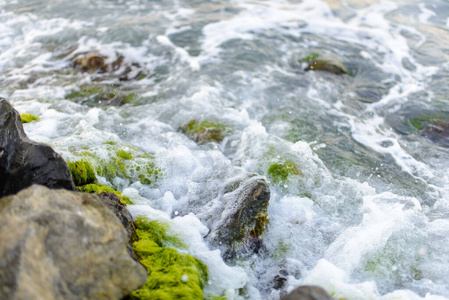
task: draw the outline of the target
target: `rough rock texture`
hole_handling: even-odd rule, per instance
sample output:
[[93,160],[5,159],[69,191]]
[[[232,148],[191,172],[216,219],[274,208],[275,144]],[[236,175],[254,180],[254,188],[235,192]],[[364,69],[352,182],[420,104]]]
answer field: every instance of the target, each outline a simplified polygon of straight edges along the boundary
[[0,280],[0,299],[120,299],[146,282],[147,274],[143,266],[131,259],[126,248],[128,237],[120,222],[109,209],[102,204],[96,195],[62,190],[51,190],[42,186],[34,185],[16,195],[2,198],[0,202]]
[[67,165],[60,155],[59,155],[49,146],[37,143],[29,139],[24,132],[20,116],[8,101],[0,97],[0,197],[17,193],[17,192],[34,184],[40,184],[54,189],[63,188],[71,190],[76,190]]
[[315,286],[300,286],[294,290],[286,296],[281,298],[281,300],[334,300],[325,290],[319,287]]
[[267,209],[270,197],[270,192],[268,184],[264,178],[256,174],[240,174],[229,179],[221,187],[217,197],[203,206],[195,205],[199,210],[196,214],[210,229],[210,231],[206,238],[212,245],[221,248],[224,258],[228,260],[233,258],[237,255],[248,253],[257,253],[262,246],[261,237],[267,222],[268,222]]
[[137,262],[138,258],[134,252],[131,245],[138,239],[137,237],[136,230],[131,214],[123,203],[121,203],[121,200],[116,194],[108,192],[97,194],[104,205],[111,209],[121,222],[125,229],[127,233],[128,239],[128,243],[127,247],[130,254]]

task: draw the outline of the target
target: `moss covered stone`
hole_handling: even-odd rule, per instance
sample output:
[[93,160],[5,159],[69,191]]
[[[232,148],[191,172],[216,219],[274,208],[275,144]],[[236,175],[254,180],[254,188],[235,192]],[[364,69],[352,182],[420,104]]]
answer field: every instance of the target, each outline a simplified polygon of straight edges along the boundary
[[97,181],[96,175],[94,169],[91,165],[90,163],[85,160],[79,160],[81,161],[70,162],[69,160],[68,164],[70,172],[71,172],[72,178],[76,186],[79,186],[89,184],[96,183]]
[[81,86],[76,90],[66,95],[66,99],[85,104],[93,106],[104,105],[108,106],[110,105],[115,106],[119,106],[128,103],[132,103],[138,98],[136,94],[123,91],[118,87],[113,86],[109,85],[91,84],[92,85],[85,85]]
[[[134,182],[139,181],[143,184],[152,185],[163,175],[161,169],[157,168],[154,163],[154,159],[152,155],[141,151],[130,145],[118,145],[112,142],[108,142],[98,147],[91,149],[84,149],[79,151],[73,152],[73,155],[91,166],[91,168],[96,175],[105,179],[111,183],[115,189],[121,189]],[[83,182],[76,185],[82,185],[95,182]],[[117,182],[117,178],[123,179]]]
[[203,290],[204,286],[208,279],[208,274],[207,267],[199,260],[187,254],[183,254],[174,249],[165,247],[165,243],[171,244],[178,239],[169,237],[166,233],[166,227],[160,223],[155,221],[149,221],[142,217],[138,217],[135,222],[138,241],[133,243],[133,249],[141,258],[140,262],[147,268],[149,274],[147,282],[139,289],[135,291],[131,294],[131,299],[192,299],[204,299]]
[[128,197],[124,196],[122,196],[121,192],[118,191],[112,188],[102,184],[87,184],[85,185],[76,187],[80,190],[80,191],[90,193],[94,193],[98,194],[105,193],[112,193],[118,196],[123,204],[133,204]]
[[37,116],[30,114],[22,114],[20,115],[22,123],[27,123],[40,119]]
[[200,143],[209,142],[215,142],[220,143],[228,133],[228,128],[224,125],[217,122],[206,120],[200,122],[196,120],[191,120],[186,124],[180,127],[180,130],[184,133],[190,138],[196,142]]
[[282,183],[288,180],[289,175],[298,175],[303,176],[303,174],[302,174],[294,163],[290,161],[287,161],[283,163],[275,163],[271,165],[268,169],[268,174],[272,181],[276,183]]

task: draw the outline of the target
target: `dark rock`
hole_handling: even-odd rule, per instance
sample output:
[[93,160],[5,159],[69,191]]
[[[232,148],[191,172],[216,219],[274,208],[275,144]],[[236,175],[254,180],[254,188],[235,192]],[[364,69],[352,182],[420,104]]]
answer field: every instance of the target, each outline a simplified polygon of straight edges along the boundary
[[19,113],[15,110],[9,102],[3,98],[0,98],[0,197],[13,194],[34,184],[40,184],[53,189],[64,188],[70,190],[75,190],[75,186],[72,180],[67,164],[50,146],[34,142],[27,137],[24,131]]
[[334,300],[325,290],[319,287],[315,286],[300,286],[294,290],[286,296],[281,298],[281,300]]
[[0,299],[120,299],[146,282],[147,274],[143,266],[131,259],[126,248],[128,237],[120,222],[109,209],[104,206],[96,195],[62,190],[51,190],[42,186],[34,185],[13,196],[7,196],[0,200],[0,281]]

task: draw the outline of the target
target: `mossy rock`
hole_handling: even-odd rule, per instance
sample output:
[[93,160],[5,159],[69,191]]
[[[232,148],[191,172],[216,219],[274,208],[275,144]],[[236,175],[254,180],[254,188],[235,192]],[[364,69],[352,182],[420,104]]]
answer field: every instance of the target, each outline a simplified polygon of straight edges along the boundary
[[434,143],[440,146],[448,148],[449,146],[449,116],[438,114],[433,115],[424,115],[412,118],[409,121],[412,126],[417,130],[420,135],[424,136],[430,140]]
[[332,73],[337,75],[348,74],[347,69],[341,64],[329,58],[325,58],[318,54],[314,53],[305,57],[304,59],[300,60],[300,62],[307,62],[307,67],[303,70],[308,71],[322,71]]
[[27,123],[40,119],[37,116],[30,114],[20,114],[21,119],[22,123]]
[[78,190],[82,191],[82,192],[99,194],[106,193],[112,193],[116,195],[120,198],[120,202],[127,205],[129,204],[133,204],[128,197],[122,196],[121,192],[120,192],[116,190],[111,187],[101,184],[85,184],[87,185],[77,186]]
[[278,183],[285,183],[290,175],[295,175],[304,176],[299,170],[295,163],[291,161],[287,161],[283,162],[278,162],[271,164],[267,171],[268,175],[273,182]]
[[[89,174],[92,174],[92,172],[98,176],[103,177],[112,184],[117,177],[126,181],[130,184],[139,180],[143,184],[150,185],[154,184],[162,175],[162,171],[154,165],[154,160],[152,155],[141,151],[136,148],[129,145],[117,145],[114,143],[106,143],[98,147],[91,149],[84,149],[73,153],[83,163],[82,166],[89,167]],[[86,181],[80,175],[72,173],[77,186],[83,185],[96,182],[92,181]],[[117,190],[124,187],[123,183],[122,186],[114,186]],[[75,179],[80,176],[82,179]]]
[[76,90],[66,95],[66,99],[85,104],[92,106],[120,106],[126,104],[135,102],[137,98],[137,94],[123,91],[118,87],[116,87],[109,85],[91,84],[93,85],[85,85],[81,86]]
[[138,241],[134,242],[132,246],[134,251],[141,257],[140,261],[147,269],[149,274],[147,282],[139,289],[131,293],[130,298],[146,300],[153,299],[204,299],[203,288],[208,279],[208,274],[207,267],[199,260],[187,254],[180,253],[175,249],[164,247],[168,238],[168,244],[173,243],[173,239],[168,236],[166,232],[166,227],[155,221],[149,221],[142,217],[138,217],[135,222]]
[[220,143],[229,132],[228,127],[220,123],[207,120],[201,121],[202,122],[195,120],[191,120],[186,124],[180,127],[180,130],[190,138],[196,142],[199,143],[211,142],[215,142]]
[[74,182],[76,186],[81,186],[83,185],[96,183],[97,181],[96,175],[94,169],[91,165],[90,163],[85,160],[81,160],[79,161],[69,162],[67,163]]

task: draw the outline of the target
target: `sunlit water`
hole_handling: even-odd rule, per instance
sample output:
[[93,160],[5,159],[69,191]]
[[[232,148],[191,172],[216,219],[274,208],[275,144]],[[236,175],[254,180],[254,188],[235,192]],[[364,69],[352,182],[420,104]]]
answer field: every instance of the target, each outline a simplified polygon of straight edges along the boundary
[[[148,185],[136,178],[98,179],[124,192],[136,204],[128,207],[134,216],[143,215],[170,223],[170,230],[184,241],[190,254],[202,260],[209,267],[210,279],[204,294],[224,295],[229,299],[276,299],[300,284],[318,284],[338,299],[449,299],[449,156],[447,135],[433,136],[414,127],[410,120],[423,115],[449,116],[449,2],[444,0],[406,1],[363,0],[245,1],[179,1],[112,0],[52,1],[0,0],[0,96],[9,99],[20,113],[33,113],[41,119],[23,126],[29,138],[50,144],[67,160],[80,159],[85,152],[107,159],[111,145],[154,154],[154,164],[162,171],[157,181]],[[225,264],[218,250],[203,240],[209,229],[198,218],[207,219],[202,208],[218,197],[217,190],[231,175],[239,172],[260,174],[270,181],[269,223],[263,235],[264,249],[257,254],[243,256]],[[217,121],[227,125],[231,133],[220,143],[197,144],[180,132],[179,127],[193,119]],[[105,74],[74,71],[71,61],[79,54],[93,51],[107,57],[106,62],[111,65],[121,55],[125,60],[118,70]],[[132,101],[122,106],[106,105],[91,99],[70,97],[81,87],[96,84],[110,88],[112,93],[134,94]],[[315,52],[344,64],[350,75],[306,71],[302,59]],[[269,180],[268,171],[270,164],[292,161],[301,173],[280,184]],[[118,80],[126,66],[132,67],[127,80]]]

